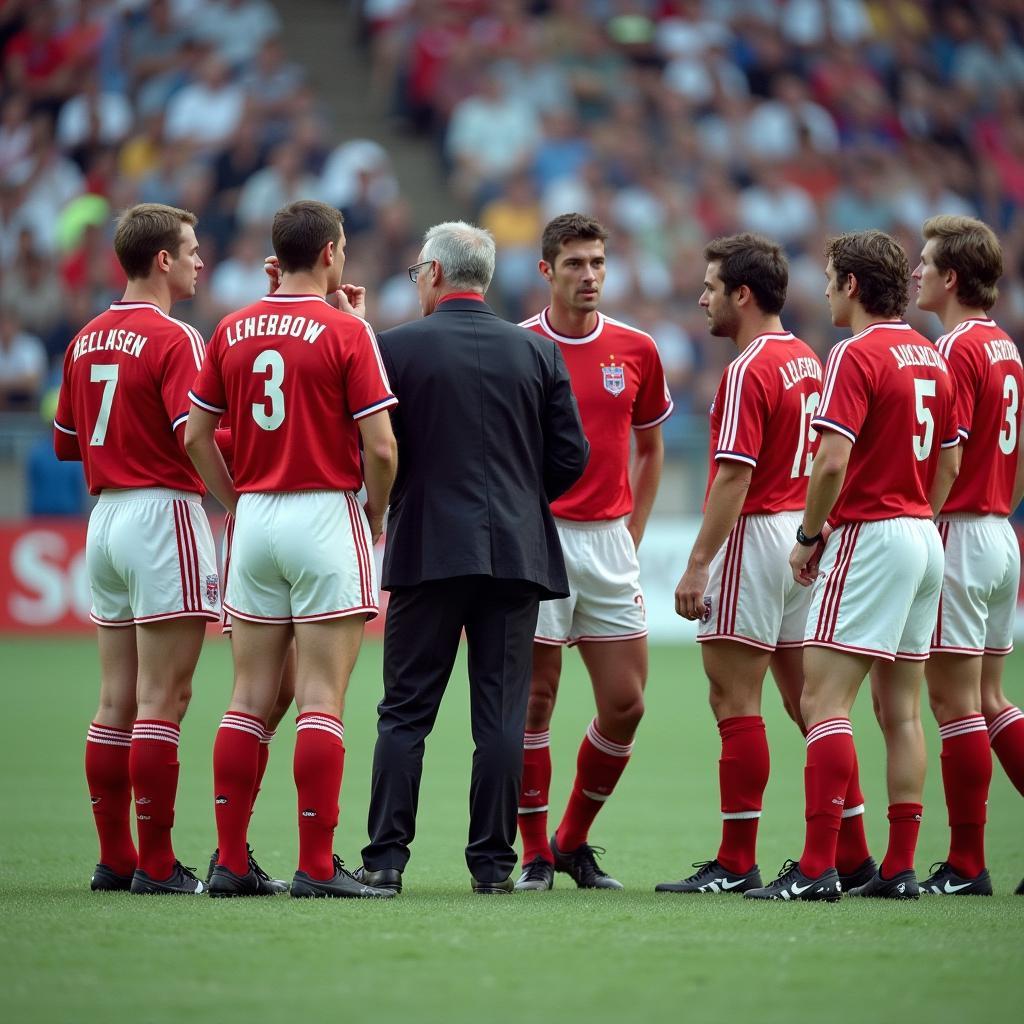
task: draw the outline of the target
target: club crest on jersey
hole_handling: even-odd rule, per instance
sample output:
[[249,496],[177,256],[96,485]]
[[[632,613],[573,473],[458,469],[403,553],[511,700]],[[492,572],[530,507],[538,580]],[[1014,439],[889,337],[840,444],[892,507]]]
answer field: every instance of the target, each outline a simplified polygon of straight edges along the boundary
[[614,362],[614,355],[610,355],[610,364],[601,363],[603,386],[612,396],[616,397],[624,391],[626,387],[624,366]]
[[214,574],[205,576],[205,594],[207,603],[213,605],[217,603],[219,591],[219,579],[218,575]]

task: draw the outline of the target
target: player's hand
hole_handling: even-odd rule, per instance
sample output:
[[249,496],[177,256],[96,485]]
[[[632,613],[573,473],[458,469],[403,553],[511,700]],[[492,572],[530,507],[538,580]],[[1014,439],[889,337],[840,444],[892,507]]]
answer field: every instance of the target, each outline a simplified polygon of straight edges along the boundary
[[366,504],[364,509],[371,532],[372,544],[376,545],[383,533],[385,516],[384,512],[376,513]]
[[362,286],[343,284],[338,291],[332,294],[329,298],[333,305],[336,299],[338,309],[365,319],[366,309],[365,303],[366,295],[366,288]]
[[709,576],[708,569],[701,567],[688,567],[681,578],[675,590],[675,610],[678,615],[691,621],[700,620],[705,613],[704,598],[707,588]]
[[819,566],[825,543],[823,539],[818,541],[813,547],[796,543],[790,556],[789,560],[794,580],[804,587],[811,586],[819,574]]
[[274,294],[280,286],[281,278],[281,272],[278,258],[275,254],[265,257],[264,266],[264,270],[268,277],[268,295]]

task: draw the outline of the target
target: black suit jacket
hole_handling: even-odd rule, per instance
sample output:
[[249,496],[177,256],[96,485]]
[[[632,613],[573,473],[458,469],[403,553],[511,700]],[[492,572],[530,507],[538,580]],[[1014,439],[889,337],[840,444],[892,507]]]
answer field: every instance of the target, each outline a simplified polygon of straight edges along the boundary
[[544,598],[568,596],[566,570],[549,504],[581,476],[590,452],[559,346],[548,339],[500,319],[484,302],[453,298],[440,304],[431,315],[384,332],[378,340],[391,385],[400,402],[392,414],[398,446],[398,474],[392,494],[381,585],[388,589],[465,575],[482,575],[537,584]]

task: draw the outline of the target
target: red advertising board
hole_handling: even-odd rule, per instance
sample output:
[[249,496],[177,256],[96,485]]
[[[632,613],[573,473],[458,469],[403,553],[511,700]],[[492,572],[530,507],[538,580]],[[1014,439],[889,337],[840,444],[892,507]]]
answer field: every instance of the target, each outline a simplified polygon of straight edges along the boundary
[[[85,560],[86,524],[84,520],[36,519],[24,522],[0,523],[0,632],[26,634],[88,632],[95,628],[88,618],[91,601]],[[383,613],[367,625],[368,633],[381,633],[383,628]],[[221,523],[214,522],[214,530],[219,542]]]

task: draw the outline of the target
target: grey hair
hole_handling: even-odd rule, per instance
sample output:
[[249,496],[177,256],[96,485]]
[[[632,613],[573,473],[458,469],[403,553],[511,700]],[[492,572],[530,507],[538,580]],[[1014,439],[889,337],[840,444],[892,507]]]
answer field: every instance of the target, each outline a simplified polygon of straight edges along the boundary
[[486,291],[491,281],[495,266],[495,243],[490,231],[462,221],[450,221],[433,226],[425,233],[422,254],[424,260],[437,260],[440,264],[445,280],[449,285],[475,290]]

